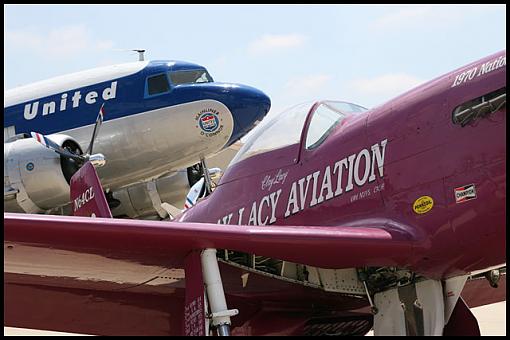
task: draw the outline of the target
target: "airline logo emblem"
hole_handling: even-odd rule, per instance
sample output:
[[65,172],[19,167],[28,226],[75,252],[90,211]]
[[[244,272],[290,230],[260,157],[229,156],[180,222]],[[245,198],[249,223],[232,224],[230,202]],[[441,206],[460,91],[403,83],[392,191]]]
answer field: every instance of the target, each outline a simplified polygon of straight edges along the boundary
[[223,130],[223,124],[221,124],[222,120],[219,111],[212,109],[201,110],[197,115],[196,113],[195,119],[197,122],[196,128],[200,128],[200,134],[209,137],[215,136]]
[[476,192],[475,185],[473,184],[472,184],[460,187],[454,189],[454,191],[456,203],[461,203],[465,202],[469,200],[476,199]]
[[201,128],[204,132],[213,132],[218,128],[219,124],[219,120],[217,116],[214,113],[210,112],[206,112],[201,115],[199,120],[199,124]]

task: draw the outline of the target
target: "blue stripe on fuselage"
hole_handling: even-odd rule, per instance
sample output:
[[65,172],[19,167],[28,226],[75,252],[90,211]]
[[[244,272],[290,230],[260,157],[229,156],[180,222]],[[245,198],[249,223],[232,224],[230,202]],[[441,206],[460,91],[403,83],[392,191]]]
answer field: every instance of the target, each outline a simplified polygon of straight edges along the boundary
[[[4,127],[15,126],[16,133],[28,133],[35,131],[44,134],[56,133],[88,125],[94,124],[101,105],[104,101],[105,121],[128,116],[168,106],[176,105],[200,99],[202,95],[188,91],[178,96],[174,89],[167,94],[151,98],[144,98],[144,92],[146,77],[152,74],[185,69],[205,69],[201,66],[185,62],[151,61],[143,70],[128,76],[70,90],[50,96],[39,98],[4,108]],[[24,119],[25,105],[30,105],[31,110],[36,102],[38,102],[37,115],[31,119]],[[43,105],[53,103],[55,112],[43,115]],[[115,97],[105,100],[103,98],[103,94],[112,96],[112,83],[115,87]],[[93,101],[94,91],[97,95],[94,103],[88,104],[85,99],[89,94],[89,101]],[[68,96],[63,100],[64,93]],[[78,90],[81,97],[78,99]],[[60,110],[62,104],[64,109]]]

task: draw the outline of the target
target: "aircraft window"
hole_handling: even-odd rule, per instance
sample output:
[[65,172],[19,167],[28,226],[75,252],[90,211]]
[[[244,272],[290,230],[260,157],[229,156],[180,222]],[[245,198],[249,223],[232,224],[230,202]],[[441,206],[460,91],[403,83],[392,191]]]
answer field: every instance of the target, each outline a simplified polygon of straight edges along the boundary
[[320,104],[315,110],[312,116],[309,126],[306,138],[306,143],[305,145],[307,149],[312,149],[320,145],[327,137],[334,128],[336,126],[348,115],[360,113],[366,111],[366,109],[360,106],[344,102],[336,102],[328,101]]
[[292,107],[265,123],[264,119],[257,127],[236,155],[229,165],[231,165],[257,154],[265,152],[293,144],[299,143],[304,123],[307,116],[314,101],[309,101]]
[[173,84],[177,85],[189,83],[201,83],[212,82],[213,80],[212,78],[204,68],[200,70],[185,70],[169,72],[170,78]]
[[153,76],[148,78],[148,95],[153,95],[162,93],[167,92],[169,91],[169,87],[168,80],[166,74],[158,74],[160,75]]

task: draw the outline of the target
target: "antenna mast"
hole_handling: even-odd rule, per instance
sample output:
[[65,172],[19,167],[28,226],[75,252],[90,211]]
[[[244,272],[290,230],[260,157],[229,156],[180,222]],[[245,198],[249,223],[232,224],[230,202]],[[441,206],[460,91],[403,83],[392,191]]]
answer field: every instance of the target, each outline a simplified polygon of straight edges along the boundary
[[139,61],[144,61],[144,52],[147,50],[143,49],[134,49],[131,51],[134,51],[138,53],[139,55]]

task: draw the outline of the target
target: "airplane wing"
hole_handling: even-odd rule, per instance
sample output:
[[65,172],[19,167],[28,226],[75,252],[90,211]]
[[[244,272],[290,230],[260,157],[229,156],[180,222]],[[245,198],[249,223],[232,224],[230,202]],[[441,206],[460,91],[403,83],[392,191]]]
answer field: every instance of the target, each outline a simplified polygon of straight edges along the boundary
[[[372,221],[361,227],[340,226],[324,227],[296,226],[247,226],[84,217],[80,216],[59,216],[4,213],[4,280],[8,281],[9,295],[13,300],[6,309],[9,313],[8,325],[29,328],[45,327],[56,330],[78,332],[91,332],[90,327],[66,321],[68,315],[73,316],[76,310],[84,308],[84,302],[80,301],[62,309],[62,313],[38,323],[29,318],[25,311],[42,307],[54,293],[48,285],[56,286],[65,291],[66,287],[77,285],[84,289],[101,287],[108,282],[114,282],[128,294],[130,287],[140,287],[148,277],[152,280],[165,276],[183,279],[181,268],[186,272],[185,299],[182,334],[204,334],[204,314],[200,314],[203,304],[204,284],[199,283],[202,271],[210,266],[201,267],[196,258],[197,251],[208,248],[226,249],[255,254],[323,268],[343,268],[367,266],[407,266],[418,242],[412,236],[394,229],[383,221]],[[24,304],[19,301],[22,295],[32,296],[34,290],[44,292],[37,302]],[[363,327],[359,334],[363,334],[372,326],[370,317],[361,316]],[[96,325],[99,321],[95,309],[93,314],[86,313],[86,321]],[[111,311],[129,313],[124,307],[116,305]],[[28,289],[26,284],[35,286],[30,292],[20,293],[20,289]],[[349,309],[354,300],[347,303],[338,305]],[[153,300],[146,294],[144,306]],[[113,322],[114,327],[122,327],[124,323]],[[102,328],[97,328],[106,334],[110,334]],[[130,296],[129,301],[136,300]]]
[[[4,279],[12,301],[8,305],[8,325],[52,329],[89,333],[91,329],[73,321],[65,322],[90,302],[75,301],[61,311],[59,315],[40,321],[28,316],[24,311],[40,308],[53,299],[52,286],[64,291],[75,288],[90,289],[122,290],[127,293],[153,280],[164,280],[176,282],[184,278],[181,268],[186,272],[184,312],[182,316],[183,328],[182,333],[188,335],[205,335],[207,330],[204,314],[204,283],[201,272],[207,268],[209,286],[217,280],[209,274],[217,264],[201,264],[200,251],[207,248],[220,248],[241,251],[326,268],[357,267],[367,265],[404,266],[411,257],[417,238],[409,235],[388,221],[359,221],[357,226],[312,227],[308,226],[241,226],[193,223],[112,219],[100,182],[93,166],[88,162],[71,178],[71,198],[75,217],[4,213]],[[230,323],[227,314],[236,312],[219,310],[213,318],[213,324]],[[151,295],[160,289],[154,287],[144,292],[144,308],[150,312]],[[102,319],[95,309],[86,319],[96,325]],[[32,298],[38,294],[44,294],[31,303],[23,304],[23,295]],[[114,313],[130,313],[129,309],[114,305]],[[371,321],[363,317],[363,330],[371,328]],[[129,296],[126,301],[136,301],[135,296]],[[126,324],[121,321],[112,323],[117,326]]]
[[367,221],[365,226],[330,226],[326,227],[296,226],[247,226],[117,219],[4,213],[4,244],[10,249],[10,253],[15,254],[17,245],[29,245],[32,250],[36,248],[59,249],[71,251],[76,254],[92,254],[151,265],[169,265],[169,261],[176,265],[181,265],[186,255],[193,250],[209,248],[226,249],[255,254],[323,268],[345,268],[367,266],[395,266],[404,267],[409,265],[414,253],[421,248],[421,243],[416,235],[411,235],[395,228],[386,221]]

